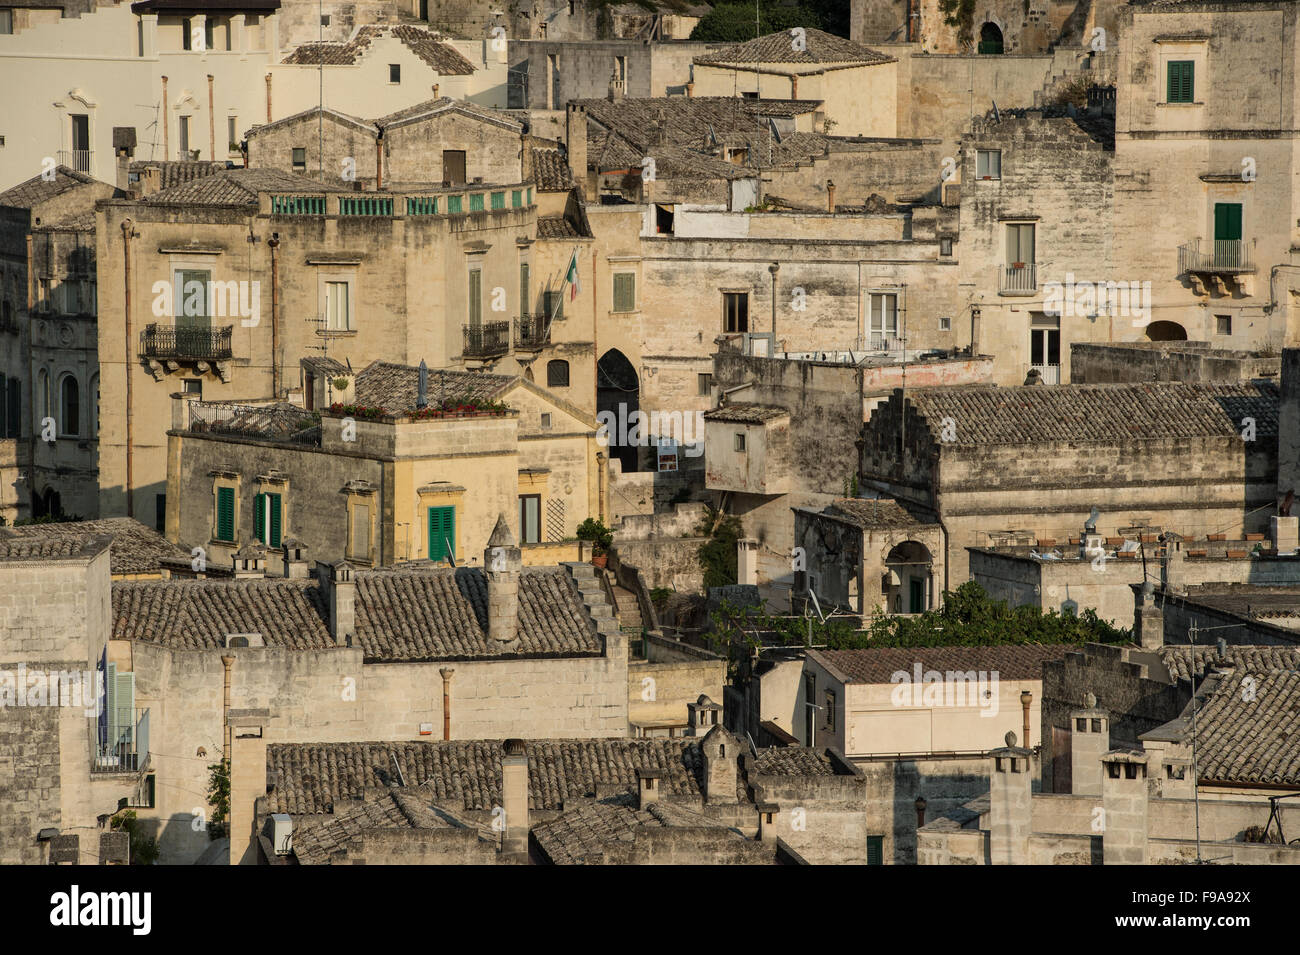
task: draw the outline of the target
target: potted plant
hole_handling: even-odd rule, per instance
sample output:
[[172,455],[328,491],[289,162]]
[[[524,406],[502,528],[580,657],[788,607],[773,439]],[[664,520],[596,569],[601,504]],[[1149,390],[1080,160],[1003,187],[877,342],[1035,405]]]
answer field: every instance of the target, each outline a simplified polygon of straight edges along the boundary
[[592,564],[603,569],[607,563],[609,549],[612,545],[612,531],[608,528],[598,519],[588,518],[579,525],[576,532],[579,540],[591,541],[592,545]]

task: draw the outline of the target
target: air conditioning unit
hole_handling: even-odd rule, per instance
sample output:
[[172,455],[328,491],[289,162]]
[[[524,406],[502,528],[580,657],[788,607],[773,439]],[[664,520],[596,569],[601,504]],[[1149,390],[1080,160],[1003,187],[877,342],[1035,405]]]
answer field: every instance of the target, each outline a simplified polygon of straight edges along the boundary
[[275,854],[280,856],[289,855],[292,850],[292,818],[287,814],[277,813],[271,815],[272,825],[272,838]]

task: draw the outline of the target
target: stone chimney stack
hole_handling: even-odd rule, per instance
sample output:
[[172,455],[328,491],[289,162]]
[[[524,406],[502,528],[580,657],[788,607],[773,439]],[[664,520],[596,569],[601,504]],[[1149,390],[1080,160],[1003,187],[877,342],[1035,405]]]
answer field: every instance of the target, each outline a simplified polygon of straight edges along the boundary
[[1114,750],[1103,755],[1102,803],[1104,814],[1103,845],[1103,863],[1107,865],[1143,865],[1148,863],[1148,841],[1147,820],[1148,814],[1147,755],[1142,751]]
[[995,865],[1024,865],[1029,863],[1029,840],[1031,829],[1032,797],[1030,763],[1031,751],[1016,746],[1016,734],[1009,731],[1006,735],[1006,747],[992,750],[993,768],[990,780],[990,828],[989,843],[991,863]]
[[1145,650],[1155,650],[1164,645],[1164,630],[1163,611],[1156,599],[1153,585],[1147,580],[1139,590],[1136,602],[1135,623],[1137,628],[1140,647]]
[[715,727],[719,725],[723,707],[719,704],[713,703],[707,695],[701,693],[696,702],[687,704],[688,712],[688,727],[686,735],[696,737],[703,738]]
[[835,196],[836,188],[834,182],[828,179],[826,183],[827,193],[827,211],[833,214],[835,211]]
[[310,567],[307,556],[307,546],[297,539],[287,538],[282,542],[283,564],[284,569],[283,576],[289,579],[310,579]]
[[112,138],[116,163],[116,177],[115,186],[124,191],[130,191],[129,177],[130,165],[136,149],[137,139],[135,127],[112,127]]
[[527,852],[529,828],[529,778],[527,748],[524,740],[509,739],[504,742],[504,751],[502,759],[502,787],[505,830],[504,829],[503,849],[508,852]]
[[1096,697],[1089,693],[1085,708],[1071,712],[1070,756],[1071,760],[1071,793],[1077,795],[1102,795],[1102,757],[1110,750],[1109,717],[1105,711],[1096,707]]
[[659,801],[662,784],[663,771],[659,769],[645,768],[638,768],[636,772],[638,781],[638,809],[645,810],[651,805]]
[[723,726],[717,725],[704,737],[701,747],[703,754],[704,786],[705,802],[711,805],[736,804],[740,801],[737,792],[738,762],[742,752],[742,743]]
[[356,588],[352,567],[345,561],[340,560],[332,564],[317,561],[316,567],[319,584],[324,592],[329,612],[329,624],[331,634],[337,646],[351,646],[355,628],[355,610]]
[[567,105],[565,143],[568,162],[575,181],[587,189],[588,166],[587,141],[587,116],[584,108],[571,103]]
[[488,638],[508,650],[518,647],[518,596],[522,563],[521,552],[510,529],[506,516],[503,512],[499,516],[484,553],[484,570],[487,582]]
[[1164,541],[1161,570],[1162,587],[1166,593],[1180,593],[1184,591],[1185,585],[1185,566],[1184,562],[1185,554],[1182,548],[1182,539],[1176,535],[1166,534]]
[[234,579],[252,579],[265,577],[266,563],[264,547],[250,542],[241,547],[232,557]]
[[759,840],[764,843],[774,844],[778,838],[778,821],[780,813],[780,807],[778,803],[767,801],[755,803],[759,819]]

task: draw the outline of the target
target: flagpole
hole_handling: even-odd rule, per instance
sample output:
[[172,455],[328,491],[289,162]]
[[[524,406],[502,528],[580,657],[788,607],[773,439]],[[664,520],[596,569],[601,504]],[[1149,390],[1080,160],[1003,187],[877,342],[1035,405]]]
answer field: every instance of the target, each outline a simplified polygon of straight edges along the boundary
[[566,266],[563,276],[561,286],[557,293],[561,296],[558,300],[558,305],[549,310],[547,314],[547,324],[545,329],[543,338],[548,335],[552,323],[563,301],[562,297],[566,287],[570,284],[568,277],[571,265],[575,273],[577,268],[577,254],[578,248],[576,245],[572,250],[570,262]]

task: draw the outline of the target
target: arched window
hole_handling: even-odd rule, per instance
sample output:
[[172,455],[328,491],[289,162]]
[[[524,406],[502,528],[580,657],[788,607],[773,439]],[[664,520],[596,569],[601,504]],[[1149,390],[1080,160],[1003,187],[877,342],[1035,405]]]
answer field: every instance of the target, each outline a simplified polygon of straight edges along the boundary
[[549,361],[547,365],[547,387],[568,387],[570,383],[570,370],[568,361],[558,359]]
[[60,382],[60,413],[59,430],[61,434],[72,436],[80,436],[80,406],[79,387],[75,376],[67,373]]

